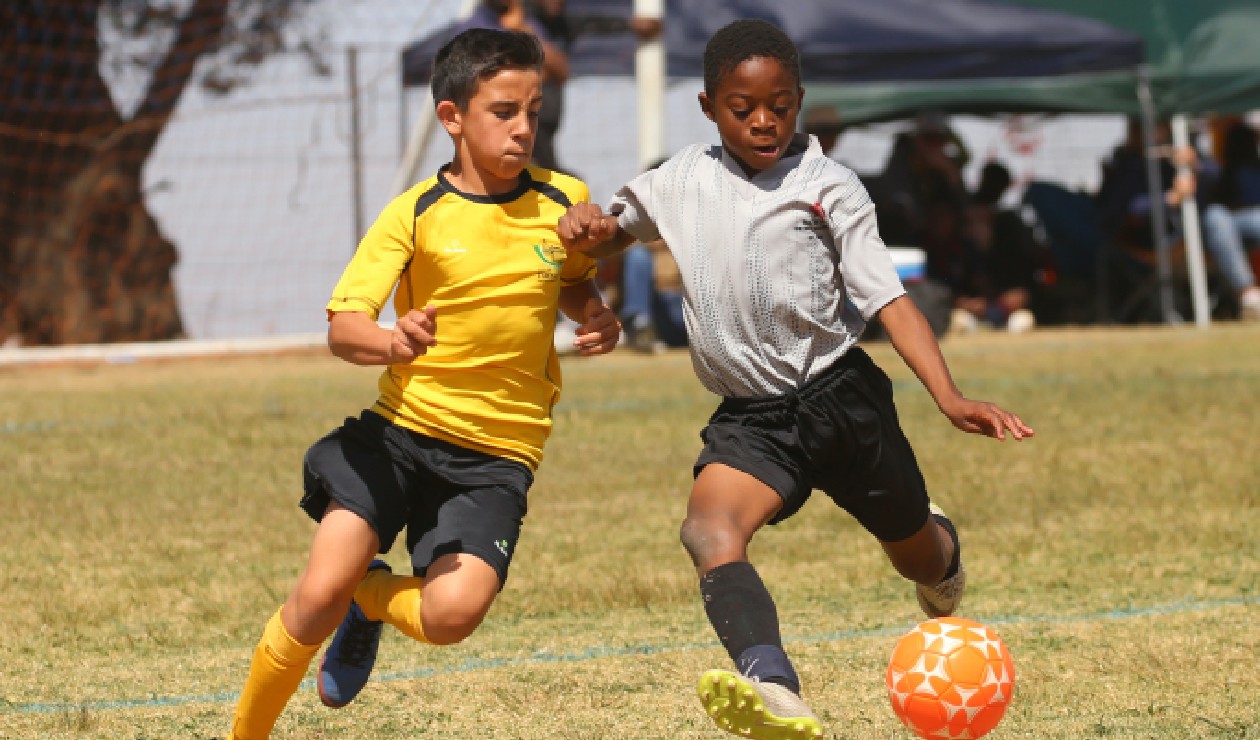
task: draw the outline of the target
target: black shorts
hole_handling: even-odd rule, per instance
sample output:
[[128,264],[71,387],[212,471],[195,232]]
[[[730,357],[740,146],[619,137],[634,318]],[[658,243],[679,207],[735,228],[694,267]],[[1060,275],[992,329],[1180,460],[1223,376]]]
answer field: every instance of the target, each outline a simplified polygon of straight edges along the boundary
[[896,542],[914,535],[929,517],[929,500],[923,476],[898,420],[890,380],[862,349],[853,347],[827,371],[798,390],[784,396],[759,399],[725,398],[700,434],[705,445],[694,466],[695,476],[708,464],[721,463],[756,477],[781,495],[785,504],[769,523],[774,524],[796,514],[816,488],[823,491],[882,542]]
[[371,411],[364,411],[358,419],[348,417],[343,425],[310,447],[304,461],[304,494],[300,506],[316,521],[321,520],[331,499],[366,520],[380,538],[380,553],[388,553],[401,529],[407,528],[407,545],[415,575],[422,577],[435,558],[452,553],[468,553],[483,559],[495,569],[503,586],[527,510],[527,492],[533,481],[533,471],[519,462],[475,451],[400,427]]

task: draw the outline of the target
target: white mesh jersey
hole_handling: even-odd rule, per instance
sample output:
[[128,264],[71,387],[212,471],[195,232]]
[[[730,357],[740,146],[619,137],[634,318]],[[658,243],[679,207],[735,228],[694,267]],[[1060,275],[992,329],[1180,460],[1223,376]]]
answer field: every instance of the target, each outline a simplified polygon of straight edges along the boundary
[[820,375],[855,343],[870,317],[905,292],[877,229],[873,203],[855,173],[823,154],[815,137],[797,134],[787,155],[771,168],[750,178],[722,146],[691,145],[655,169],[642,173],[616,193],[609,208],[624,229],[641,241],[664,239],[676,260],[682,276],[684,316],[695,373],[708,390],[727,397],[765,397],[781,395]]

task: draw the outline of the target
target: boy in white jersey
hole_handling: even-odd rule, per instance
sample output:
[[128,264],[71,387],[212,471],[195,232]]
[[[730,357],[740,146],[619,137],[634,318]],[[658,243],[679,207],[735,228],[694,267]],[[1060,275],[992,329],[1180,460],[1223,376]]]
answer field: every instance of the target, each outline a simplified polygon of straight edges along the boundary
[[954,384],[929,325],[905,293],[877,230],[873,205],[854,173],[826,157],[815,138],[794,134],[803,97],[797,49],[779,29],[764,21],[739,20],[718,31],[705,47],[702,110],[718,126],[721,146],[693,145],[625,186],[613,199],[608,216],[592,203],[575,204],[560,221],[557,232],[566,248],[598,257],[616,253],[634,241],[665,240],[682,272],[685,315],[694,367],[704,386],[725,398],[706,425],[681,539],[696,566],[706,613],[739,671],[708,671],[697,688],[707,713],[727,732],[765,740],[823,736],[818,720],[800,697],[800,681],[783,648],[774,601],[748,559],[747,546],[758,529],[793,515],[817,487],[852,515],[878,539],[898,572],[915,583],[920,605],[929,616],[947,616],[959,606],[965,579],[954,525],[929,500],[915,457],[899,425],[888,378],[855,343],[867,320],[878,315],[894,346],[956,428],[1000,439],[1034,434],[1020,418],[993,404],[965,398]]

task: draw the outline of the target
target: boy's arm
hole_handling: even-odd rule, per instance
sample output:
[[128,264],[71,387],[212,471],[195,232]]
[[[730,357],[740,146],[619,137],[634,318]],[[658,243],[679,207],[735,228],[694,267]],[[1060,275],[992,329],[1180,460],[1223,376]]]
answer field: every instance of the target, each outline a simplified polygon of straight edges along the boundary
[[1032,436],[1035,432],[1017,416],[989,402],[976,401],[965,398],[954,383],[933,332],[926,319],[908,296],[903,295],[884,306],[877,314],[895,349],[928,390],[940,409],[956,427],[966,432],[977,433],[1003,440],[1007,431],[1017,440]]
[[576,332],[574,343],[580,354],[585,356],[609,353],[614,349],[620,337],[621,325],[615,314],[605,303],[591,280],[586,280],[578,283],[561,287],[559,297],[559,307],[566,316],[580,324]]
[[569,207],[557,224],[557,233],[563,246],[568,250],[580,252],[596,259],[612,256],[624,250],[637,240],[620,226],[616,216],[604,214],[599,206],[593,203],[579,202]]
[[392,329],[382,328],[369,314],[358,311],[342,311],[331,314],[328,333],[328,343],[332,354],[355,365],[378,365],[405,364],[426,353],[428,348],[436,344],[436,307],[431,304],[422,309],[413,309],[397,321]]

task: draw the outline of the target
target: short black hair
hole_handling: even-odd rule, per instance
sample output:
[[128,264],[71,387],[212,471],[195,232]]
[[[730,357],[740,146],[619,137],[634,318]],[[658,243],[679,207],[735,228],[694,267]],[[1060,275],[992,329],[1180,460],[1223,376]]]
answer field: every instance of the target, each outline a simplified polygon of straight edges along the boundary
[[775,25],[764,20],[742,19],[728,24],[713,35],[708,42],[703,53],[703,70],[705,93],[712,94],[724,76],[749,58],[766,58],[778,60],[793,76],[798,87],[801,80],[799,51],[789,37]]
[[434,105],[446,100],[451,101],[461,110],[466,109],[480,82],[506,69],[542,69],[544,54],[540,41],[531,33],[493,29],[475,28],[463,31],[441,47],[435,58],[431,87]]

